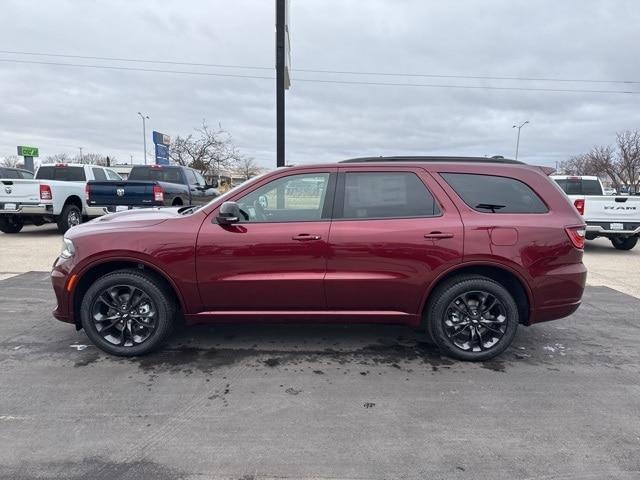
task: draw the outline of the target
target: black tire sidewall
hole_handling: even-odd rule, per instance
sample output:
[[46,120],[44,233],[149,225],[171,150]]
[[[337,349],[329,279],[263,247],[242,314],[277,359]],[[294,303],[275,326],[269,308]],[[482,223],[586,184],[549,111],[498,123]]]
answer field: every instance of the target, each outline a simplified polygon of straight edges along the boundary
[[[96,346],[107,353],[119,356],[134,356],[146,354],[158,348],[164,341],[172,329],[174,322],[176,309],[172,298],[161,284],[151,276],[141,273],[130,271],[122,271],[109,274],[101,278],[91,285],[83,297],[80,308],[81,323],[87,335]],[[157,310],[157,327],[150,337],[141,344],[129,347],[123,347],[111,344],[100,336],[91,317],[91,309],[95,298],[107,288],[119,284],[126,284],[135,286],[145,292],[153,301]]]
[[[486,277],[485,276],[454,278],[443,285],[434,293],[433,300],[428,311],[427,326],[435,344],[446,354],[457,359],[469,361],[484,361],[495,357],[503,352],[510,346],[516,333],[519,322],[519,316],[517,304],[508,290],[498,283]],[[467,352],[457,347],[446,335],[442,322],[449,304],[458,296],[466,292],[475,290],[482,290],[490,293],[498,298],[506,310],[507,316],[507,327],[505,333],[498,343],[489,349],[479,352]]]
[[2,216],[4,217],[0,217],[0,231],[7,234],[19,233],[22,229],[24,225],[24,219],[18,216],[12,217]]
[[82,212],[77,206],[72,204],[67,204],[63,209],[59,218],[57,222],[58,229],[61,233],[65,233],[72,227],[68,221],[69,213],[74,210],[78,213],[80,220],[80,225],[82,222]]
[[629,250],[633,249],[636,245],[638,241],[638,237],[618,238],[614,237],[610,239],[612,244],[616,249],[621,250]]

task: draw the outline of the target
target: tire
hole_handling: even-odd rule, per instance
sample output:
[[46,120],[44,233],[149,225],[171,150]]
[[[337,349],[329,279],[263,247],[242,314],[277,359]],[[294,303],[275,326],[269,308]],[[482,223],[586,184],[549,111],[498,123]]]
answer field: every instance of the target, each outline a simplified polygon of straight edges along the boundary
[[[443,353],[454,358],[467,361],[484,361],[496,357],[509,347],[515,335],[519,322],[518,308],[513,296],[500,283],[480,275],[461,275],[448,280],[437,288],[431,296],[427,310],[426,325],[433,341]],[[482,305],[490,307],[483,313]]]
[[20,216],[4,216],[0,217],[0,231],[6,234],[13,234],[17,233],[21,231],[24,225],[24,221]]
[[[128,357],[146,354],[158,348],[166,339],[171,332],[177,319],[176,315],[177,311],[172,294],[167,287],[153,276],[136,270],[121,270],[106,275],[98,280],[89,287],[82,300],[80,310],[81,323],[87,335],[98,348],[112,355]],[[134,304],[138,302],[138,308],[129,309],[132,296]]]
[[611,237],[610,240],[614,248],[621,250],[629,250],[633,249],[636,245],[638,241],[638,237],[625,237],[627,238],[619,237]]
[[65,233],[74,226],[81,224],[83,219],[81,210],[76,205],[72,204],[66,204],[63,208],[61,213],[56,220],[58,229],[60,233]]

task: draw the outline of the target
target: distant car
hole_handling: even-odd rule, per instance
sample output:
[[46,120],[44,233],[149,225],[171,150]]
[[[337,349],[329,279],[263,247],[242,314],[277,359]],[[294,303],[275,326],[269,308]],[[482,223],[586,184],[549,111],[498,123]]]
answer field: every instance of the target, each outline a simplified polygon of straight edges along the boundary
[[213,185],[209,185],[198,171],[184,166],[142,165],[135,165],[131,171],[127,180],[111,181],[96,181],[88,182],[86,190],[87,201],[90,206],[104,207],[109,211],[113,212],[124,209],[159,206],[181,206],[202,205],[207,203],[220,194]]
[[600,180],[595,176],[577,176],[556,175],[552,177],[573,203],[578,212],[582,215],[586,223],[586,240],[592,240],[598,237],[607,237],[616,249],[627,250],[634,248],[640,235],[640,198],[631,196],[617,196],[613,198],[606,196]]
[[104,209],[88,207],[85,198],[85,185],[87,180],[100,179],[120,179],[119,175],[109,168],[93,165],[59,163],[41,165],[37,170],[35,176],[19,178],[14,177],[0,178],[0,231],[11,234],[21,232],[26,220],[38,226],[48,222],[56,222],[59,232],[64,233],[70,228],[81,223],[86,219],[105,214]]
[[6,167],[0,167],[0,179],[34,179],[34,174],[28,170],[16,168]]
[[334,164],[282,168],[248,181],[202,207],[130,210],[105,216],[70,230],[51,274],[58,305],[53,316],[83,329],[96,346],[114,355],[132,356],[147,353],[161,344],[181,317],[189,324],[227,322],[387,323],[426,328],[432,341],[447,355],[466,360],[485,360],[502,353],[511,343],[519,325],[530,325],[571,315],[579,307],[587,275],[583,263],[584,221],[565,196],[547,176],[549,170],[506,159],[409,157],[360,159]]
[[617,195],[617,191],[615,188],[609,187],[604,187],[603,185],[603,191],[604,195],[609,196],[615,196]]

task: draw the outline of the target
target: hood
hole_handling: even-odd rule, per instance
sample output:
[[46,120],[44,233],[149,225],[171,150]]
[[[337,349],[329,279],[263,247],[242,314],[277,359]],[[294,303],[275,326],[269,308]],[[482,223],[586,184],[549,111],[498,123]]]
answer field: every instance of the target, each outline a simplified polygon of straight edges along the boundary
[[180,217],[179,211],[181,207],[175,208],[150,208],[129,210],[115,213],[111,213],[97,218],[72,228],[67,233],[67,237],[72,238],[76,235],[99,231],[114,229],[124,229],[147,228],[161,223],[169,219]]

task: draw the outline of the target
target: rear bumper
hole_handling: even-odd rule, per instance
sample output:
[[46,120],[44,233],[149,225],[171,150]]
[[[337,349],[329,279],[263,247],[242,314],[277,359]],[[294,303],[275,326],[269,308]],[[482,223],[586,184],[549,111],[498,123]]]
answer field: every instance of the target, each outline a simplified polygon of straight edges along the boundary
[[102,216],[108,213],[109,213],[105,207],[87,207],[86,210],[86,215],[89,217],[95,217]]
[[[636,223],[620,222],[587,222],[586,232],[604,236],[613,235],[619,235],[632,236],[640,234],[640,224]],[[623,225],[623,229],[619,230],[611,230],[610,227],[611,223],[619,223]]]
[[566,265],[547,272],[538,281],[538,285],[534,292],[534,305],[529,320],[530,324],[559,319],[570,315],[578,309],[581,303],[586,283],[587,270],[583,263]]
[[[53,204],[17,204],[17,209],[9,209],[0,208],[0,214],[19,215],[53,215]],[[4,203],[2,206],[4,207]]]

